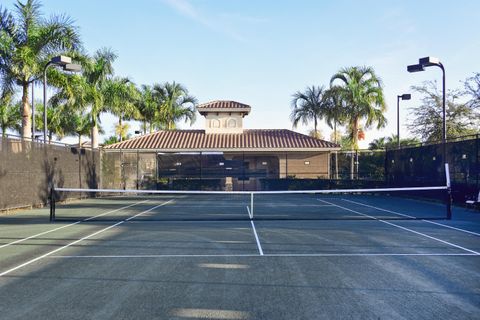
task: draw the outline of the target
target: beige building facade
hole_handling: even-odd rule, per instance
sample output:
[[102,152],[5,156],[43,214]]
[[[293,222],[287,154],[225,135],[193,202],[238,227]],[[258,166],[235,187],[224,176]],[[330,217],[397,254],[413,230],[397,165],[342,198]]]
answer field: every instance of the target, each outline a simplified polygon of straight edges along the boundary
[[199,179],[204,182],[219,180],[222,190],[261,190],[266,188],[266,181],[289,178],[304,179],[330,178],[330,153],[339,149],[338,145],[285,129],[243,129],[244,118],[250,114],[251,107],[242,103],[221,100],[198,105],[197,110],[205,119],[205,130],[180,130],[160,131],[104,147],[105,153],[125,152],[143,154],[154,153],[156,163],[148,166],[153,170],[147,175],[162,181],[189,180],[192,184]]

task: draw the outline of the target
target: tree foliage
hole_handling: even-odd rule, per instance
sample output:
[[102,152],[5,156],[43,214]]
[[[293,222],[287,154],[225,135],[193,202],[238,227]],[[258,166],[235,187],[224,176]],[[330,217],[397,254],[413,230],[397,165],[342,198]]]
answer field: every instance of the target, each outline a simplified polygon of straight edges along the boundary
[[188,93],[188,90],[181,84],[174,82],[170,83],[166,82],[167,83],[153,85],[153,95],[157,105],[155,116],[155,123],[159,126],[163,126],[168,130],[176,129],[176,122],[183,120],[192,124],[195,120],[196,117],[195,112],[195,108],[197,104],[196,98]]
[[13,104],[12,93],[5,93],[0,96],[0,128],[3,136],[6,134],[7,128],[16,131],[20,131],[21,125],[21,115],[20,111],[19,106]]
[[[397,135],[393,135],[388,137],[383,137],[372,140],[369,144],[368,149],[371,150],[391,149],[399,147],[398,146],[398,139]],[[400,139],[400,147],[404,146],[413,145],[420,143],[419,139],[413,138],[406,138],[404,139]]]
[[[407,126],[410,132],[424,141],[441,141],[443,128],[443,114],[442,93],[438,91],[436,82],[429,81],[420,86],[413,86],[412,90],[416,92],[422,96],[421,104],[415,107],[411,108],[411,118]],[[446,96],[446,115],[447,137],[457,137],[477,133],[479,132],[479,120],[478,113],[475,111],[474,104],[461,102],[462,94],[459,90],[449,90]]]
[[69,51],[81,49],[81,43],[79,34],[71,19],[65,15],[55,15],[47,19],[42,16],[40,2],[36,0],[27,0],[23,2],[18,0],[14,7],[14,13],[0,6],[0,76],[3,87],[11,90],[16,86],[20,86],[22,90],[22,103],[21,107],[22,119],[22,137],[31,137],[31,123],[30,119],[31,113],[28,97],[28,89],[31,82],[40,77],[44,67],[51,57]]
[[296,128],[300,122],[306,125],[311,121],[315,122],[313,131],[317,136],[318,128],[318,121],[323,119],[327,112],[329,102],[325,94],[325,90],[323,86],[315,86],[313,85],[306,88],[304,92],[298,91],[294,94],[291,104],[292,110],[290,117],[294,128]]
[[347,125],[347,129],[354,149],[358,149],[358,132],[362,127],[367,129],[376,124],[377,129],[384,127],[387,121],[384,115],[386,107],[383,90],[383,83],[371,67],[350,67],[342,69],[331,77],[330,85],[337,99],[344,109],[345,121]]
[[[474,111],[480,112],[480,73],[475,73],[474,76],[467,78],[467,79],[464,84],[465,86],[465,94],[470,98],[467,104],[471,109],[476,110]],[[478,117],[478,112],[477,114]]]

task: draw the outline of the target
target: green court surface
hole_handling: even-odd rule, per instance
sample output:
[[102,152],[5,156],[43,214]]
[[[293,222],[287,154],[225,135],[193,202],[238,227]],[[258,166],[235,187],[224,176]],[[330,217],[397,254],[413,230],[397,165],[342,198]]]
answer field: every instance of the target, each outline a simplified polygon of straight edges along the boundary
[[[134,202],[120,200],[107,203],[92,199],[68,207],[69,215],[78,220],[48,222],[48,208],[25,211],[0,217],[0,318],[7,319],[478,319],[480,314],[480,212],[454,207],[452,220],[403,219],[399,220],[384,219],[375,212],[410,214],[407,207],[391,201],[377,201],[374,206],[365,204],[360,197],[355,200],[340,198],[325,199],[346,216],[357,215],[372,219],[275,219],[281,215],[320,210],[325,203],[311,199],[298,204],[311,207],[299,209],[294,206],[284,206],[276,213],[269,208],[270,219],[250,220],[244,202],[218,202],[202,203],[193,197],[182,200],[159,198]],[[192,215],[199,211],[212,216],[207,219],[181,219],[182,213]],[[221,215],[247,215],[245,219],[223,219]],[[83,220],[98,215],[106,219]],[[58,205],[58,217],[63,213]]]

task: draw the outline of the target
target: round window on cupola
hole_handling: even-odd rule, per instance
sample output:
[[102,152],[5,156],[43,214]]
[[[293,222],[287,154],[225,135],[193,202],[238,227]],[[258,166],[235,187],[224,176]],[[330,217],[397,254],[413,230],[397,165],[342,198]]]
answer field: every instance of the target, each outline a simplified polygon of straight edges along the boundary
[[220,121],[216,119],[212,119],[211,122],[211,127],[215,128],[219,128],[220,126]]
[[236,125],[236,120],[234,119],[229,119],[227,123],[227,127],[230,128],[234,128],[238,125]]

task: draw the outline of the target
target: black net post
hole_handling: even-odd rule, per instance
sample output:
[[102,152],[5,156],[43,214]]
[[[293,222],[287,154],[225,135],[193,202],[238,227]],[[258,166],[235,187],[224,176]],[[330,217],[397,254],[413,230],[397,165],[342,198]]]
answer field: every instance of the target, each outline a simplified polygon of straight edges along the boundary
[[50,204],[50,220],[51,222],[55,221],[55,190],[53,184],[50,188],[49,200]]

